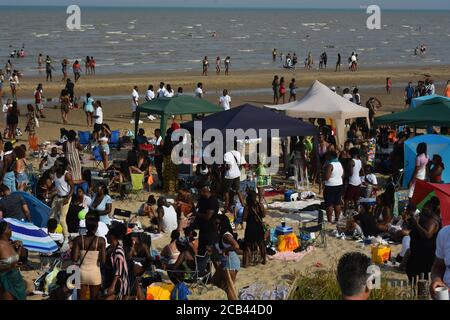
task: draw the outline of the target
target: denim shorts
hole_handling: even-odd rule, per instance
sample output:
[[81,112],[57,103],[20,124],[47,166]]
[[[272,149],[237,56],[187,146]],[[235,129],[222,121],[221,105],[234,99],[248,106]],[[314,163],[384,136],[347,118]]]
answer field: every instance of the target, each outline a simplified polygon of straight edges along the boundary
[[236,252],[232,251],[231,250],[228,254],[228,256],[221,256],[220,260],[222,265],[223,269],[228,270],[239,271],[240,269],[240,259]]

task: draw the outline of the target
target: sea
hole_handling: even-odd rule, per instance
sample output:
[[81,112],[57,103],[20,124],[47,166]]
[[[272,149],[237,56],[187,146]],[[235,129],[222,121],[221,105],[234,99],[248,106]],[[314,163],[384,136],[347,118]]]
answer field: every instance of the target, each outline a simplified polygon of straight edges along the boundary
[[[26,57],[12,60],[14,67],[28,75],[37,73],[37,57],[39,53],[50,56],[54,62],[53,66],[59,71],[61,59],[68,58],[72,63],[75,59],[84,60],[86,56],[93,56],[97,62],[97,72],[105,74],[120,73],[165,72],[171,71],[184,72],[201,71],[201,60],[207,55],[213,70],[217,55],[223,60],[226,56],[231,56],[231,70],[257,70],[282,68],[280,60],[272,62],[272,51],[275,47],[279,53],[297,53],[300,66],[311,51],[317,68],[320,54],[325,51],[328,56],[328,64],[333,67],[340,52],[344,64],[353,51],[357,53],[362,67],[414,66],[450,64],[450,11],[381,11],[381,30],[369,30],[365,24],[369,16],[365,9],[344,10],[258,9],[170,8],[123,8],[81,7],[81,29],[69,30],[66,26],[67,15],[65,7],[0,7],[0,62],[3,66],[12,50],[24,47]],[[414,55],[414,49],[423,43],[427,48],[426,56]]]

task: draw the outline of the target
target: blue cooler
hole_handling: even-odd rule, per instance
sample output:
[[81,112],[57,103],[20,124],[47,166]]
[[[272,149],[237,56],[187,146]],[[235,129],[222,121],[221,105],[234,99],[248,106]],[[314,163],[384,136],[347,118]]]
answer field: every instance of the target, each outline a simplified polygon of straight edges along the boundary
[[287,202],[291,202],[291,196],[295,193],[297,192],[293,190],[287,190],[284,194],[284,201]]
[[275,234],[277,237],[281,235],[285,235],[293,233],[293,228],[285,225],[280,225],[275,228]]

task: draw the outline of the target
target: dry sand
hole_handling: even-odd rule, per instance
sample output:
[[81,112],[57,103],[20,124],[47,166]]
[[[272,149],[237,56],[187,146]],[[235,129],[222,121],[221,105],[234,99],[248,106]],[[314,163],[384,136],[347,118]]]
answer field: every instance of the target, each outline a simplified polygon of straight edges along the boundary
[[[254,93],[233,95],[233,90],[269,88],[274,74],[285,77],[287,81],[294,76],[299,87],[307,87],[317,79],[330,86],[336,86],[340,92],[343,88],[355,85],[366,87],[360,90],[363,102],[372,96],[378,97],[383,104],[382,112],[397,111],[403,109],[403,87],[409,80],[415,83],[429,74],[437,82],[443,83],[449,79],[450,66],[427,67],[362,70],[356,73],[344,72],[336,73],[332,71],[306,71],[302,69],[292,72],[282,70],[266,71],[234,72],[228,77],[212,75],[205,77],[188,73],[145,74],[133,75],[118,74],[114,75],[83,76],[75,88],[76,96],[84,96],[86,92],[91,92],[93,97],[125,95],[120,99],[113,100],[103,99],[105,121],[114,129],[134,129],[130,122],[130,101],[129,96],[133,85],[138,85],[142,94],[151,82],[156,88],[160,81],[170,83],[175,90],[178,86],[183,86],[185,92],[193,92],[197,82],[203,82],[206,92],[206,99],[216,104],[223,88],[230,89],[234,106],[246,103],[258,105],[271,104],[271,93]],[[239,272],[236,285],[238,289],[253,283],[262,283],[269,288],[279,284],[288,284],[293,280],[292,276],[295,271],[315,270],[317,261],[326,268],[335,265],[341,255],[350,251],[362,251],[370,255],[370,249],[352,241],[340,240],[329,237],[328,248],[318,248],[298,262],[269,261],[267,265],[247,268]],[[45,112],[48,118],[40,120],[41,125],[37,132],[40,142],[47,140],[53,141],[58,137],[61,124],[60,112],[55,99],[64,85],[60,82],[46,83],[43,75],[39,77],[26,77],[22,79],[18,93],[20,110],[25,114],[25,107],[20,99],[31,99],[37,83],[42,82],[44,86],[44,96],[54,98],[52,102],[47,102]],[[80,110],[73,110],[69,116],[69,125],[65,125],[66,129],[87,130],[84,112]],[[216,287],[200,294],[195,290],[192,299],[226,299],[225,293]],[[113,207],[136,210],[142,202],[134,201],[116,201]],[[151,135],[154,128],[159,127],[159,120],[150,121],[145,118],[142,126]],[[270,212],[266,220],[272,227],[280,223],[280,212]],[[394,270],[386,270],[383,276],[394,279],[406,279],[405,275]],[[392,94],[388,95],[384,91],[385,79],[390,76],[394,86]],[[154,240],[154,247],[159,250],[168,243],[169,235],[165,235],[162,239]],[[39,275],[36,271],[22,272],[27,280],[35,279]],[[19,121],[19,127],[25,129],[24,116]],[[443,84],[436,86],[439,94],[443,89]],[[393,249],[394,255],[401,249],[395,245]],[[23,144],[26,140],[25,135],[18,140]],[[5,87],[5,95],[10,95],[9,88]],[[295,227],[299,223],[294,221],[290,223]],[[30,299],[40,299],[40,296],[34,296]],[[186,116],[183,120],[190,120]],[[148,195],[144,193],[143,199]]]

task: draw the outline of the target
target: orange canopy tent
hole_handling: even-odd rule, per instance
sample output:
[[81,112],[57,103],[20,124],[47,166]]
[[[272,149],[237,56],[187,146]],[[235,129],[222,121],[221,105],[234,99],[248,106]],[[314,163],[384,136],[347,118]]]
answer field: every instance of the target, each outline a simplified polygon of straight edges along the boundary
[[432,193],[439,198],[440,202],[441,214],[443,227],[444,226],[450,225],[450,184],[434,184],[419,180],[416,181],[415,191],[412,200],[414,204],[418,205]]

